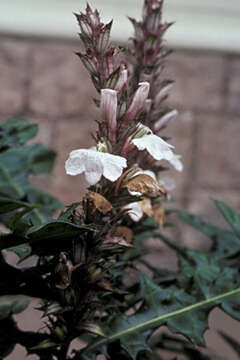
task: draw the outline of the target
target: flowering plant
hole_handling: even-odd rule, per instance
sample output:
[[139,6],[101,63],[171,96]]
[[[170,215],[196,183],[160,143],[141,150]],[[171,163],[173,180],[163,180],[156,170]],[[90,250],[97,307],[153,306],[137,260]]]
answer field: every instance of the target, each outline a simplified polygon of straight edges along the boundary
[[[29,354],[37,354],[41,360],[54,359],[96,359],[99,354],[108,359],[162,359],[162,350],[168,350],[175,355],[182,354],[187,359],[209,359],[215,357],[202,353],[197,346],[205,346],[203,334],[208,326],[208,315],[213,307],[218,306],[234,318],[240,319],[239,282],[240,216],[220,201],[216,201],[217,207],[231,226],[233,231],[224,230],[202,221],[198,216],[177,210],[165,210],[169,196],[167,186],[161,182],[161,174],[166,168],[166,163],[181,172],[183,168],[180,155],[175,154],[174,147],[161,133],[171,119],[177,115],[177,111],[168,107],[165,102],[173,81],[163,79],[163,71],[168,53],[163,42],[163,35],[171,24],[162,22],[162,0],[145,0],[142,21],[131,20],[135,31],[131,47],[125,49],[113,46],[110,42],[111,22],[103,25],[97,10],[93,11],[88,4],[85,13],[76,14],[79,25],[83,52],[77,53],[89,73],[99,96],[94,102],[99,109],[98,128],[94,137],[96,145],[89,149],[73,149],[65,164],[67,174],[75,176],[83,173],[89,186],[82,200],[71,205],[56,218],[52,217],[54,212],[61,207],[60,201],[28,184],[28,175],[51,171],[55,153],[38,144],[24,145],[28,140],[36,135],[37,127],[19,119],[10,119],[0,127],[0,187],[1,223],[8,229],[0,236],[0,268],[5,275],[0,281],[0,355],[3,359],[12,351],[16,343],[23,345]],[[176,241],[169,240],[162,232],[166,217],[174,212],[178,214],[181,219],[204,233],[212,240],[213,246],[206,252],[199,252],[184,247]],[[17,325],[13,316],[23,311],[28,305],[28,297],[41,298],[40,309],[46,319],[44,330],[37,332],[23,331]],[[150,237],[165,244],[176,253],[178,260],[178,271],[155,266],[146,259],[147,248],[144,241]],[[22,263],[28,257],[35,256],[36,264],[19,268],[8,263],[6,255],[9,251],[14,252]],[[81,348],[69,350],[73,339],[80,339]],[[174,335],[156,331],[165,324]],[[228,343],[233,341],[224,335]],[[174,334],[182,334],[185,338],[179,337]]]

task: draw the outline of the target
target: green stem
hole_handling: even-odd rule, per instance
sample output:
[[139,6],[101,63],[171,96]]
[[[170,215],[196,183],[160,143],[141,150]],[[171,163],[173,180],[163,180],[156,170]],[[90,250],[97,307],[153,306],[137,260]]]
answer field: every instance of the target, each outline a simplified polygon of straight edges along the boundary
[[186,313],[200,308],[212,303],[217,302],[231,296],[236,296],[234,295],[240,294],[240,288],[233,290],[202,301],[175,311],[160,316],[142,323],[119,332],[107,337],[103,338],[87,348],[83,353],[84,356],[86,354],[90,351],[99,349],[100,347],[113,341],[119,339],[124,336],[130,335],[136,332],[140,332],[162,325],[162,323],[169,319]]

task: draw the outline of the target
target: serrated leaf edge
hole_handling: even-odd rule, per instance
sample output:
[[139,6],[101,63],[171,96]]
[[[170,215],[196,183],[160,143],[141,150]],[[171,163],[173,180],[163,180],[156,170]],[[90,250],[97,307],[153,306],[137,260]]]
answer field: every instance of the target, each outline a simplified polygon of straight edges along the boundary
[[82,354],[86,360],[88,358],[87,354],[91,351],[96,350],[100,348],[104,345],[136,332],[143,331],[153,328],[161,324],[165,321],[171,318],[184,314],[193,310],[196,310],[209,304],[220,301],[226,298],[240,294],[240,288],[235,289],[216,296],[212,297],[189,306],[183,308],[179,310],[168,313],[147,321],[114,334],[110,336],[104,338],[96,342],[85,349]]

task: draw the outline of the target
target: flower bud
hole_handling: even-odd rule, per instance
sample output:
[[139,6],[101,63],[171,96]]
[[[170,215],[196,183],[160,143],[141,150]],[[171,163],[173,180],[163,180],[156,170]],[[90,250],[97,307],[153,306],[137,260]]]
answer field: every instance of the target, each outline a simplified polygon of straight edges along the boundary
[[155,97],[154,102],[154,107],[157,108],[160,102],[168,95],[168,91],[173,87],[173,84],[171,83],[169,83],[163,87],[157,94]]
[[157,121],[156,122],[154,126],[154,130],[157,132],[171,119],[177,116],[178,114],[177,110],[173,110],[169,112],[164,115]]
[[125,67],[123,66],[120,72],[119,78],[115,87],[115,90],[120,91],[121,91],[127,82],[127,69],[123,68]]
[[101,99],[100,106],[101,118],[103,122],[107,122],[108,123],[109,135],[110,140],[114,143],[116,142],[117,116],[117,91],[110,89],[102,89],[101,92]]
[[125,126],[139,114],[144,108],[145,101],[147,98],[149,93],[150,85],[148,82],[141,82],[140,84],[139,82],[139,87],[135,93],[133,99],[129,108],[123,120],[123,125]]

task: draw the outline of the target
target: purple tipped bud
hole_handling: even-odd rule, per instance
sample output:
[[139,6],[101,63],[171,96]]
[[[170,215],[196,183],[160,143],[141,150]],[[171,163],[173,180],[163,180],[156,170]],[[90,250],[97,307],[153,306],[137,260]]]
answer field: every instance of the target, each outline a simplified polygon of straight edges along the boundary
[[139,82],[139,87],[135,93],[131,104],[125,116],[123,121],[123,125],[125,126],[132,120],[143,110],[144,110],[145,101],[147,98],[149,93],[150,85],[148,82],[141,82],[140,84]]
[[101,118],[103,122],[107,122],[108,123],[109,133],[109,137],[110,139],[114,144],[116,141],[117,117],[117,91],[110,89],[102,89],[101,92],[101,99],[100,104]]
[[177,110],[173,110],[169,112],[164,115],[156,122],[154,126],[154,130],[157,132],[162,128],[163,128],[164,124],[165,126],[167,122],[171,119],[177,116],[178,114]]

